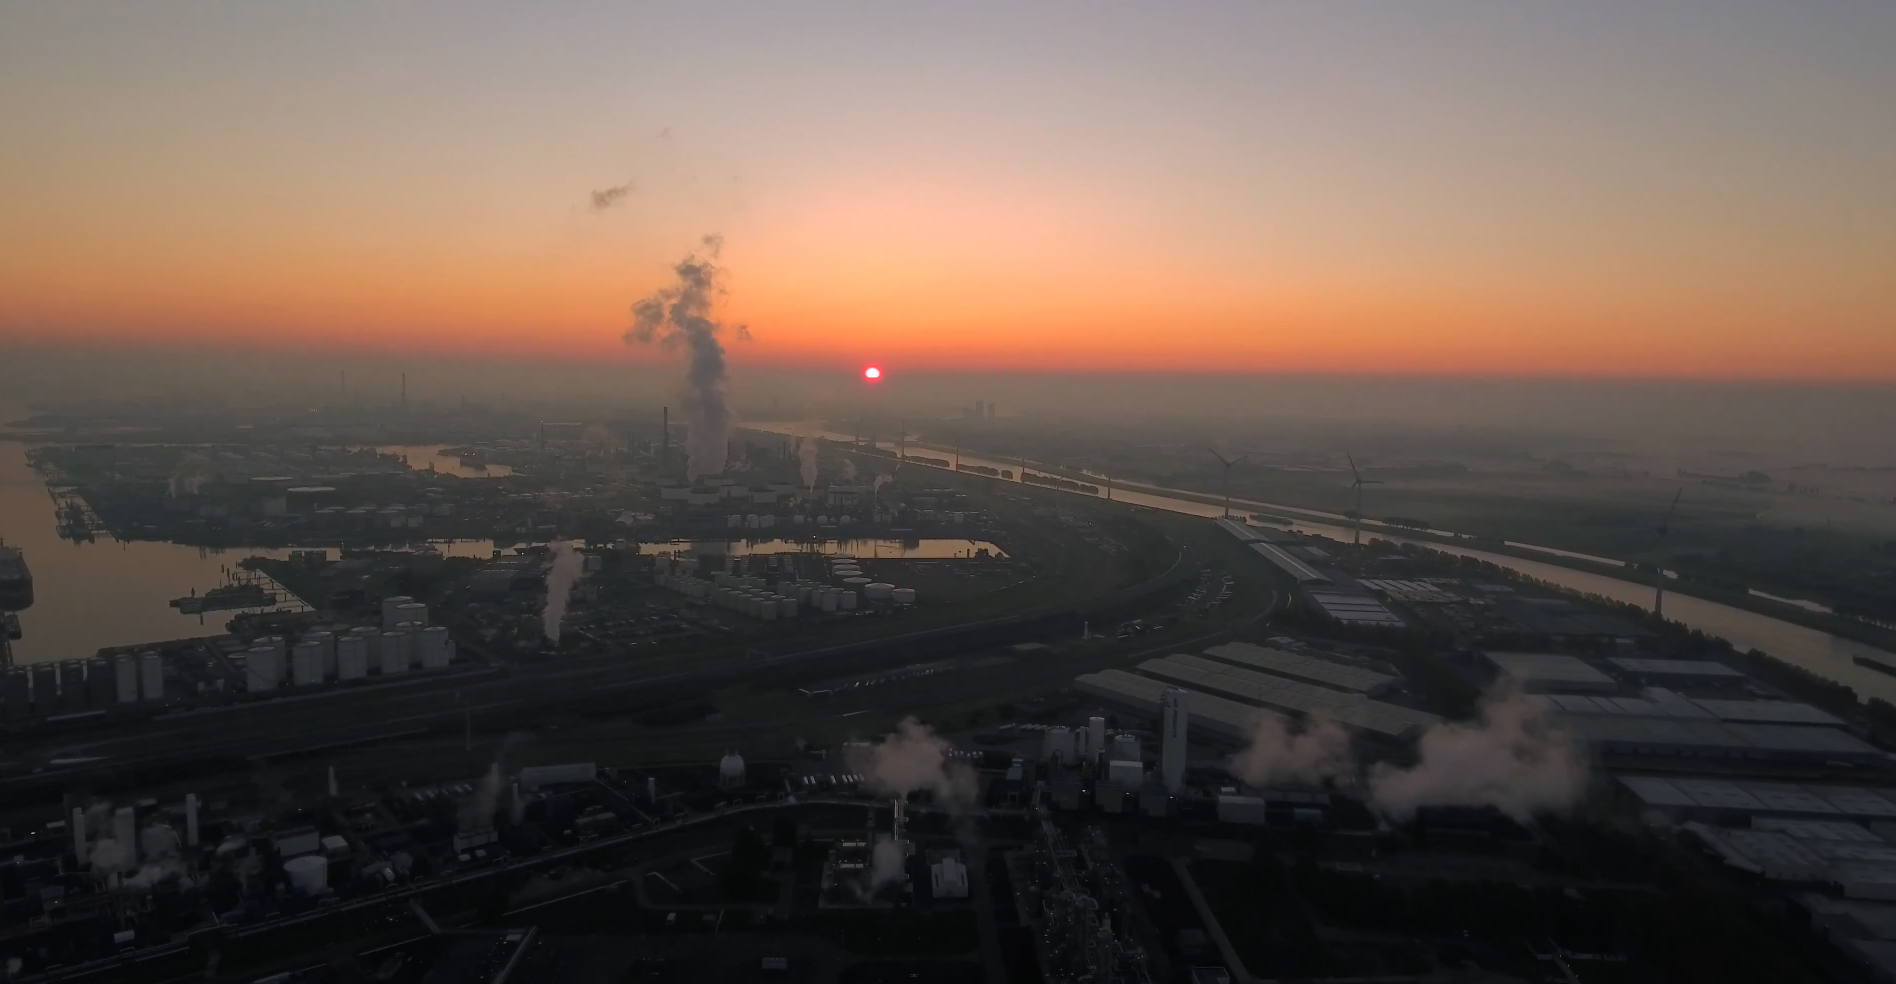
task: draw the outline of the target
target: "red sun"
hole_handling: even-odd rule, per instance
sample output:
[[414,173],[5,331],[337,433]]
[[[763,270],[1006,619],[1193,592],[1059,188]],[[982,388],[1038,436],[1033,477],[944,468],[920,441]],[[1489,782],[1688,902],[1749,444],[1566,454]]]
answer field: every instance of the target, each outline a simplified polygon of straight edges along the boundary
[[863,374],[864,378],[872,381],[877,380],[882,377],[882,371],[877,367],[871,366],[864,369]]

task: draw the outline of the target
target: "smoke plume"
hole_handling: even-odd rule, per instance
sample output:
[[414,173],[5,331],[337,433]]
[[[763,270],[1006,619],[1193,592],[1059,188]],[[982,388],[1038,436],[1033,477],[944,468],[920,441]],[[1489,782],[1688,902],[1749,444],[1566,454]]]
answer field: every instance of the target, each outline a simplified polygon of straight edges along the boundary
[[1448,723],[1431,728],[1419,741],[1419,762],[1408,770],[1379,764],[1368,777],[1372,807],[1392,818],[1405,821],[1423,806],[1493,806],[1515,820],[1525,820],[1535,814],[1569,810],[1581,800],[1587,784],[1587,763],[1571,737],[1548,720],[1542,708],[1518,694],[1496,692],[1484,699],[1476,724]]
[[857,475],[857,469],[853,460],[847,456],[842,459],[842,477],[844,481],[854,480]]
[[561,634],[561,624],[567,607],[571,589],[580,576],[584,556],[573,549],[570,541],[559,540],[552,543],[552,561],[545,578],[547,595],[543,615],[543,633],[549,641],[558,644]]
[[630,180],[622,184],[599,190],[595,190],[590,193],[590,211],[596,214],[609,210],[618,204],[634,190],[634,185]]
[[798,438],[798,453],[800,461],[800,476],[805,486],[813,493],[814,487],[818,479],[818,450],[816,437]]
[[951,746],[914,717],[906,717],[898,724],[897,729],[869,748],[851,747],[846,758],[849,769],[864,776],[863,785],[871,792],[882,796],[905,797],[916,790],[929,789],[938,803],[953,808],[973,805],[977,790],[976,776],[966,764],[949,759]]
[[888,835],[878,835],[873,848],[871,862],[869,889],[871,896],[886,886],[900,882],[905,875],[906,853],[900,842]]
[[685,257],[673,268],[678,281],[633,305],[634,325],[623,335],[627,344],[656,342],[668,348],[683,348],[688,358],[683,403],[689,430],[685,443],[688,480],[724,471],[732,420],[729,402],[726,352],[719,336],[728,329],[737,339],[749,338],[747,327],[723,325],[709,316],[714,302],[723,292],[720,283],[721,269],[714,263],[722,247],[721,236],[704,236],[700,250]]
[[197,494],[205,483],[214,477],[210,461],[207,457],[196,452],[186,452],[168,479],[167,496],[173,498]]
[[1230,760],[1231,770],[1246,783],[1257,787],[1283,783],[1313,784],[1354,773],[1354,764],[1349,735],[1344,728],[1330,720],[1307,720],[1302,731],[1292,734],[1281,716],[1266,713],[1257,716],[1249,745]]

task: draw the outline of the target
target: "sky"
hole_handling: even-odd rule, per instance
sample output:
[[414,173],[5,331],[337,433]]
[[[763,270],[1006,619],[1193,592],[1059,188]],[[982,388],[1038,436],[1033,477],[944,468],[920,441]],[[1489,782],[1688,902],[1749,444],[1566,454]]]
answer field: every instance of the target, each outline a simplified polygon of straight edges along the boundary
[[[0,343],[613,362],[662,357],[621,343],[631,303],[669,280],[669,268],[710,232],[724,237],[725,316],[753,333],[731,347],[739,365],[843,370],[873,362],[904,371],[1242,372],[1896,381],[1896,4],[1864,2],[1470,2],[988,3],[277,3],[65,1],[0,5]],[[602,210],[593,192],[630,186]]]

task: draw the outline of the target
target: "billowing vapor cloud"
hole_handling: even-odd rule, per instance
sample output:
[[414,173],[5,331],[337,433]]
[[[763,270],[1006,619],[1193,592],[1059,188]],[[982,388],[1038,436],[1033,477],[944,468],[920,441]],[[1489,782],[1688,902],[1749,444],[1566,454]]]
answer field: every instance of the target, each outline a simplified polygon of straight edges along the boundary
[[543,633],[548,640],[557,644],[561,634],[561,625],[568,603],[571,590],[578,579],[583,565],[583,555],[574,549],[569,541],[553,541],[551,553],[552,561],[545,578],[547,595],[543,615]]
[[729,402],[726,351],[719,337],[727,329],[738,339],[750,337],[744,325],[726,326],[710,317],[712,305],[721,292],[721,270],[714,263],[722,247],[722,238],[711,234],[703,239],[700,250],[684,258],[673,268],[678,281],[633,305],[634,325],[623,335],[627,344],[657,342],[670,348],[683,348],[687,356],[686,386],[683,401],[689,431],[685,443],[688,479],[717,474],[725,469],[732,418]]
[[806,488],[812,492],[818,479],[818,456],[817,439],[813,437],[798,438],[798,453],[800,461],[800,476]]
[[1587,762],[1571,736],[1553,725],[1541,707],[1514,693],[1494,693],[1485,698],[1476,724],[1448,723],[1431,728],[1419,741],[1419,763],[1406,769],[1379,764],[1369,776],[1372,807],[1397,820],[1409,819],[1423,806],[1494,806],[1515,820],[1525,820],[1535,814],[1570,810],[1583,798],[1587,783]]
[[194,451],[185,453],[168,479],[167,495],[174,498],[182,496],[196,495],[206,483],[215,477],[210,460],[204,455]]
[[869,748],[852,747],[847,758],[848,768],[864,777],[863,785],[873,793],[886,796],[903,796],[920,789],[931,790],[938,804],[953,808],[973,805],[977,791],[977,782],[973,770],[965,764],[949,757],[951,745],[913,717],[906,717],[898,724],[897,730]]
[[842,460],[842,477],[844,481],[849,481],[855,479],[857,475],[857,468],[853,460],[846,455]]
[[595,190],[590,193],[590,210],[596,214],[606,211],[618,204],[634,190],[633,182],[627,181],[626,183],[599,190]]
[[1234,774],[1250,785],[1263,786],[1286,783],[1313,784],[1353,773],[1355,768],[1349,735],[1342,726],[1327,720],[1308,721],[1301,732],[1292,733],[1283,718],[1274,714],[1259,714],[1254,725],[1250,745],[1231,759],[1230,766]]
[[905,875],[906,853],[902,845],[891,836],[878,834],[872,852],[869,889],[871,895],[888,885],[899,883]]

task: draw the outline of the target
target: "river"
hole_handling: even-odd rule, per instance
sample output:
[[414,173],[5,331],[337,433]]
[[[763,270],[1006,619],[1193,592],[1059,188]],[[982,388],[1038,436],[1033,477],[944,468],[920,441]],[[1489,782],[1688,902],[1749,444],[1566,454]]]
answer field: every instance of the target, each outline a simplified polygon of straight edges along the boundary
[[[1861,698],[1878,697],[1896,704],[1896,677],[1855,664],[1854,657],[1863,656],[1896,666],[1896,656],[1885,650],[1766,615],[1668,590],[1664,605],[1667,618],[1728,641],[1739,650],[1757,649],[1855,689]],[[1379,538],[1480,559],[1562,587],[1652,609],[1654,585],[1448,543],[1404,537],[1385,527],[1373,531]],[[1195,500],[1188,492],[1145,485],[1127,486],[1096,475],[1091,481],[1105,492],[1110,484],[1112,501],[1203,517],[1222,516],[1223,506]],[[1293,521],[1291,530],[1346,542],[1353,532],[1346,526],[1317,521],[1327,519],[1348,522],[1344,515],[1235,498],[1231,500],[1232,509],[1307,518]],[[910,442],[909,453],[921,450],[950,457],[962,464],[1010,470],[1017,478],[1023,462],[989,457],[930,444]],[[790,435],[817,436],[848,443],[852,436],[824,431],[810,425],[746,425],[754,429]],[[1623,566],[1623,562],[1510,541],[1509,546],[1560,556]],[[1030,470],[1050,470],[1051,466],[1030,460],[1025,463]],[[879,445],[894,450],[894,443],[880,440]]]

